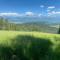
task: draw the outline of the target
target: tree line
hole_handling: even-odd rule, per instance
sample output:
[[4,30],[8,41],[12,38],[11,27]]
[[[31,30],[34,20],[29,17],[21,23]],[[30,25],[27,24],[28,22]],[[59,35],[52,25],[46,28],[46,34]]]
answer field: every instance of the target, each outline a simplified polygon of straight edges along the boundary
[[17,29],[17,25],[14,23],[9,22],[9,20],[8,19],[0,18],[0,30],[16,30]]

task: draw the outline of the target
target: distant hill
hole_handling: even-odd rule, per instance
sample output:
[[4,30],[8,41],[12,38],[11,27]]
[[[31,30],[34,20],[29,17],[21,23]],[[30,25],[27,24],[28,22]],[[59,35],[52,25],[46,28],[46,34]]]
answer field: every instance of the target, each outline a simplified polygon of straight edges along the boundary
[[58,29],[58,28],[50,26],[50,25],[44,22],[34,22],[32,23],[31,21],[30,23],[18,24],[16,25],[18,25],[20,30],[25,31],[37,31],[50,33],[57,33]]
[[[39,32],[47,32],[47,33],[57,33],[58,30],[58,28],[56,28],[56,26],[58,23],[55,24],[54,23],[50,23],[46,21],[37,21],[37,18],[36,21],[31,20],[29,18],[26,18],[27,19],[27,21],[24,18],[25,22],[21,22],[22,20],[18,21],[18,20],[15,21],[15,20],[5,19],[5,18],[0,19],[0,22],[2,22],[2,24],[0,23],[1,26],[1,29],[5,29],[5,30],[17,30],[17,31],[39,31]],[[30,20],[30,22],[26,22]],[[29,20],[28,20],[29,19]],[[3,20],[3,21],[2,21]],[[2,28],[3,27],[3,28]]]
[[[40,22],[40,21],[44,21],[49,23],[60,23],[60,17],[57,17],[57,18],[56,17],[47,17],[47,16],[42,16],[42,17],[25,17],[23,16],[23,17],[17,17],[17,16],[14,16],[14,17],[13,16],[2,16],[4,18],[8,19],[8,20],[13,22],[27,23],[27,22]],[[1,17],[1,16],[0,16]]]

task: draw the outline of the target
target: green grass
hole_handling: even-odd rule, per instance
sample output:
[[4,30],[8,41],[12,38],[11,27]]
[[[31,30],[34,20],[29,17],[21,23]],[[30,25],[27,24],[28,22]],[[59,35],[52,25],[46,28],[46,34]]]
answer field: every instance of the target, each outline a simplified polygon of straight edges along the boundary
[[19,31],[21,32],[15,31],[0,31],[0,60],[60,60],[60,35],[56,34],[52,34],[39,32],[29,32]]
[[52,41],[53,41],[57,40],[54,38],[60,39],[60,35],[56,34],[45,33],[39,32],[28,32],[20,31],[22,32],[14,31],[0,31],[0,44],[5,44],[6,43],[10,44],[11,40],[18,36],[19,35],[27,36],[25,35],[31,36],[36,38],[40,38],[49,39]]

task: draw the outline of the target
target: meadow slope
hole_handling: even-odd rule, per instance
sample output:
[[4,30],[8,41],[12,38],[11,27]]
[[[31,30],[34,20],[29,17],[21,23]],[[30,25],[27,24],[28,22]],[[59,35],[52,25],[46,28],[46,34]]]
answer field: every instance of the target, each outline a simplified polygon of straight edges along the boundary
[[2,30],[4,31],[0,31],[0,60],[60,60],[60,35],[56,34],[45,33],[39,32],[29,32],[19,31],[21,32],[17,31],[6,31]]

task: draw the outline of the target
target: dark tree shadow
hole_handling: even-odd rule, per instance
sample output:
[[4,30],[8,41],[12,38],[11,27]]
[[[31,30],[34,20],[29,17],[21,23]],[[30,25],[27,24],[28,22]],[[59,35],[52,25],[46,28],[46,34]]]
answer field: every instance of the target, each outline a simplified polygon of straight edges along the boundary
[[[14,45],[15,49],[15,53],[17,57],[21,60],[41,60],[39,59],[43,60],[47,60],[51,57],[48,56],[52,54],[50,52],[52,51],[51,46],[52,46],[52,42],[50,40],[41,38],[37,38],[30,36],[18,36],[14,39],[13,40],[14,43],[11,43]],[[14,41],[15,39],[15,43]]]
[[11,44],[13,46],[8,47],[2,46],[0,44],[0,60],[54,60],[53,57],[53,53],[52,48],[51,48],[53,44],[49,39],[37,38],[30,36],[28,36],[24,35],[26,36],[20,35],[11,40],[12,41]]
[[11,57],[13,53],[13,50],[9,47],[1,45],[0,46],[0,60],[11,60]]

